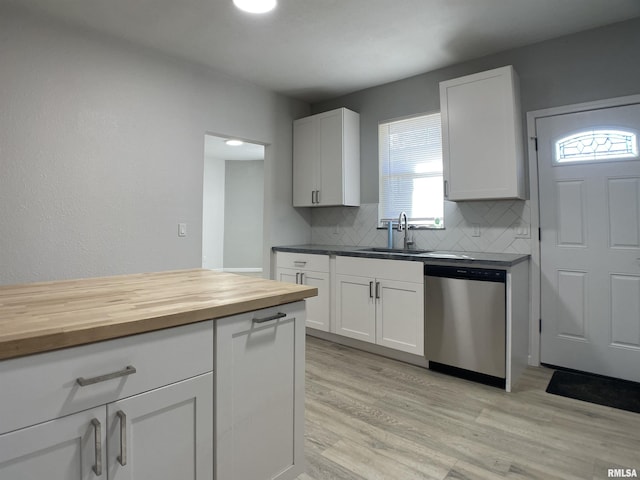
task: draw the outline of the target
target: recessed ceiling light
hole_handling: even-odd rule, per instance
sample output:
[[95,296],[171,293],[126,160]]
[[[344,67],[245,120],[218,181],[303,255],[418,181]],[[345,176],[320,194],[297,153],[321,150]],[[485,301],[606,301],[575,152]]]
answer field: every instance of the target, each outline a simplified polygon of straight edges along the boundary
[[270,11],[274,9],[277,4],[277,0],[233,0],[233,2],[237,8],[250,13],[265,13]]
[[243,144],[243,141],[234,139],[230,139],[225,141],[225,144],[229,146],[239,146]]

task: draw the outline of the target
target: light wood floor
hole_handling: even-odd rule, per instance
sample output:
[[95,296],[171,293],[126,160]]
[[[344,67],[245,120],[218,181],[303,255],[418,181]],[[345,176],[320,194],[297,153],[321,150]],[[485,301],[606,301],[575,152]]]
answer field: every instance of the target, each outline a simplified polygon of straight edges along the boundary
[[458,379],[307,336],[306,405],[306,442],[307,472],[299,476],[298,480],[349,479],[383,479],[387,480],[442,479],[452,480],[517,479],[564,480],[607,479],[607,468],[635,468],[640,473],[640,415],[548,394],[544,392],[552,371],[544,368],[529,368],[513,392],[508,394],[498,389]]

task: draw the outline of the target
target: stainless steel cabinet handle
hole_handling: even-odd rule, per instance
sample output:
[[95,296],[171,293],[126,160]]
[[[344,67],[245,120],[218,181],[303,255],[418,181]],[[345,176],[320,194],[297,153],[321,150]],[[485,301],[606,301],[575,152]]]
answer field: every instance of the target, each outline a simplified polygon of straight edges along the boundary
[[119,410],[116,414],[118,416],[120,423],[120,454],[117,459],[121,466],[126,466],[127,462],[127,443],[126,438],[127,436],[126,415],[123,411]]
[[299,284],[300,283],[299,280],[300,273],[298,272],[296,272],[296,284]]
[[447,198],[448,198],[449,194],[449,187],[448,180],[444,180],[444,197]]
[[320,202],[320,190],[316,190],[316,203],[319,204]]
[[90,385],[125,376],[130,375],[136,373],[136,368],[130,365],[122,370],[103,375],[98,376],[89,378],[80,377],[76,379],[77,384],[82,387]]
[[369,284],[369,294],[370,298],[373,298],[373,281],[370,281]]
[[380,297],[380,282],[376,282],[376,288],[375,295],[376,299],[379,299]]
[[298,260],[294,260],[294,265],[297,266],[305,266],[307,262],[305,261]]
[[287,314],[285,313],[279,312],[273,315],[261,318],[254,318],[253,321],[255,323],[264,323],[273,320],[279,319],[287,316]]
[[312,190],[311,194],[311,198],[312,204],[315,204],[315,190]]
[[102,455],[101,428],[101,424],[98,420],[94,418],[91,422],[94,428],[95,457],[95,463],[92,469],[97,477],[102,475]]
[[304,283],[304,272],[301,272],[300,275],[300,284],[303,285]]

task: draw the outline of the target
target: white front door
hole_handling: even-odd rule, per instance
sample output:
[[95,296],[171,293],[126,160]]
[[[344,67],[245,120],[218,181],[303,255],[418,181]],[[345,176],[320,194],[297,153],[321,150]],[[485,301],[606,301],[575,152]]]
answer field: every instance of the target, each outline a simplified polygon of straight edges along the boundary
[[548,364],[636,381],[640,381],[640,160],[638,156],[638,142],[640,138],[640,103],[540,118],[536,120],[540,199],[541,253],[541,362]]

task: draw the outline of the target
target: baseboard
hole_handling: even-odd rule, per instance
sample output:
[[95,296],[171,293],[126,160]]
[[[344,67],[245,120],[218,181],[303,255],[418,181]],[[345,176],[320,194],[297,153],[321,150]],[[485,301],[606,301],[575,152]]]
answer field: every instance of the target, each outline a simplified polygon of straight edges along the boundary
[[306,330],[307,335],[326,340],[339,344],[365,351],[371,353],[418,366],[428,368],[428,360],[424,357],[420,356],[365,342],[340,335],[307,327]]

